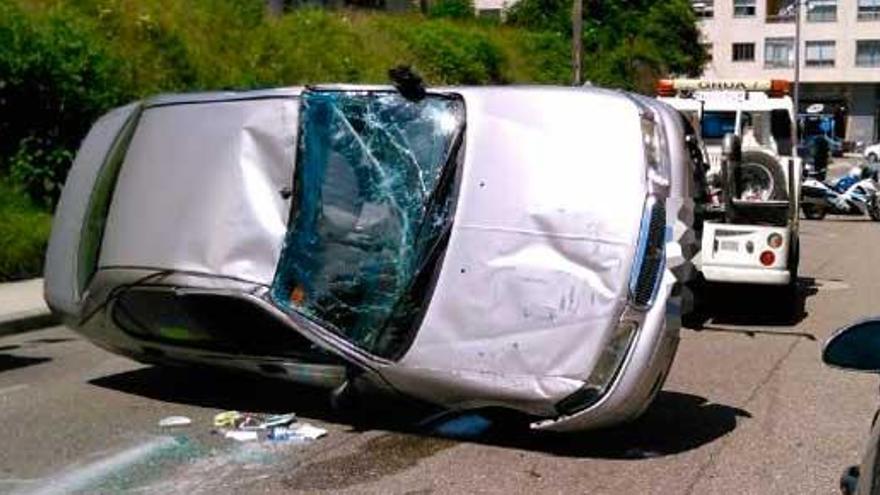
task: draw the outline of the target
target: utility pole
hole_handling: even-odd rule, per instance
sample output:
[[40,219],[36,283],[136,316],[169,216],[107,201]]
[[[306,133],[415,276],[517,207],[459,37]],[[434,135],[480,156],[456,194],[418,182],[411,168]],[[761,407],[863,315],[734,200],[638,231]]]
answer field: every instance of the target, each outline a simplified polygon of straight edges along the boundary
[[794,77],[793,100],[795,119],[794,137],[793,141],[796,148],[798,141],[798,131],[799,119],[798,119],[800,99],[800,56],[801,34],[801,5],[803,4],[808,7],[809,0],[795,0],[795,25],[794,68]]
[[573,85],[577,86],[581,85],[582,77],[583,31],[583,0],[573,0],[572,15],[572,57]]
[[270,16],[276,17],[282,15],[283,11],[284,4],[284,0],[267,0],[266,4],[267,10]]

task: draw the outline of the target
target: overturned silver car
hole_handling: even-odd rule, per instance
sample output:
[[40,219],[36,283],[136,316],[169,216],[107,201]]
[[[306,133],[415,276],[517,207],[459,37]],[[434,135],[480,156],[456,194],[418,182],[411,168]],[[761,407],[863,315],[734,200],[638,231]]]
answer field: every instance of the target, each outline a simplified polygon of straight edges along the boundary
[[677,349],[682,284],[693,272],[689,261],[698,247],[693,231],[695,165],[688,156],[681,117],[662,102],[625,93],[592,88],[502,87],[429,89],[424,98],[409,100],[390,87],[328,86],[261,91],[160,96],[116,109],[97,122],[82,145],[66,183],[54,223],[45,273],[47,302],[73,328],[103,348],[148,363],[236,368],[330,388],[364,383],[450,408],[505,407],[535,416],[534,429],[582,430],[624,421],[641,414],[661,387]]

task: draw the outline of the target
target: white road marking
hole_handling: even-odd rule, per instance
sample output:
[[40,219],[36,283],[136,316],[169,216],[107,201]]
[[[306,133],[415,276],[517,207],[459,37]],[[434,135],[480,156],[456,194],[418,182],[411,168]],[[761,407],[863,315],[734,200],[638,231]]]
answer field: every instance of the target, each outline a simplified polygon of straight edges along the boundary
[[148,441],[86,465],[75,467],[50,478],[40,480],[33,485],[15,493],[33,495],[44,495],[69,493],[83,490],[112,474],[144,460],[150,456],[163,449],[175,446],[176,442],[174,438],[166,436],[152,439]]
[[845,282],[838,280],[831,280],[815,279],[814,284],[818,290],[828,290],[832,291],[839,290],[846,290],[850,288],[849,284]]

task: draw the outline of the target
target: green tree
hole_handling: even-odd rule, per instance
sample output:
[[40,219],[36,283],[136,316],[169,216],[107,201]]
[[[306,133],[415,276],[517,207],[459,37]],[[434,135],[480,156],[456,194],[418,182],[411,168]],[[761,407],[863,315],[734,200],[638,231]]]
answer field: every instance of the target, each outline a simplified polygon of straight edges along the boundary
[[[699,42],[699,30],[688,0],[585,0],[584,59],[586,78],[596,84],[614,86],[650,93],[657,78],[673,74],[694,76],[701,73],[708,56]],[[509,24],[533,30],[553,32],[567,37],[571,35],[571,0],[522,0],[511,8],[507,18]]]

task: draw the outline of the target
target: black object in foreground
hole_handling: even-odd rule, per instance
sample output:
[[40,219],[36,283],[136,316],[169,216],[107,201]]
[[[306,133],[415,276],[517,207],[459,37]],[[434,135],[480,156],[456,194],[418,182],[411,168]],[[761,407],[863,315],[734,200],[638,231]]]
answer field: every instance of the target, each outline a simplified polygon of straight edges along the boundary
[[404,98],[413,101],[420,101],[426,97],[426,91],[422,77],[412,70],[410,66],[404,65],[400,65],[389,70],[388,74],[395,87]]

